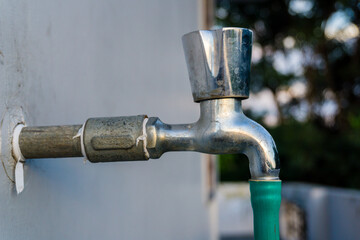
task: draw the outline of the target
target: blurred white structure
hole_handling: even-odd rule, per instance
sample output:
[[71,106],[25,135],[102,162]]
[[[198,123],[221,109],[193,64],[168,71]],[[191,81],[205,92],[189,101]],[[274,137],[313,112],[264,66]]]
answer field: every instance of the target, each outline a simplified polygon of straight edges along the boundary
[[244,239],[253,238],[253,214],[250,199],[250,195],[249,184],[245,182],[240,183],[224,183],[219,185],[217,193],[217,197],[219,212],[219,233],[222,239],[240,239],[240,237]]
[[[284,199],[297,205],[301,210],[305,219],[305,226],[304,239],[312,240],[322,239],[335,240],[347,240],[358,239],[360,234],[360,191],[346,189],[326,187],[321,186],[297,183],[289,183],[284,185],[282,193]],[[284,218],[284,224],[280,224],[280,227],[286,228],[288,220]],[[302,239],[304,238],[287,238],[284,235],[284,239]]]
[[[159,117],[166,122],[177,123],[196,121],[199,113],[198,105],[193,103],[182,49],[181,36],[198,28],[204,8],[199,2],[191,0],[147,0],[135,1],[113,0],[47,1],[43,0],[27,1],[0,1],[0,113],[1,119],[13,110],[22,107],[27,116],[27,125],[51,125],[83,123],[87,117],[145,114]],[[25,191],[18,196],[4,170],[5,168],[12,179],[12,163],[2,155],[4,168],[0,166],[0,239],[125,239],[129,240],[136,239],[194,239],[198,240],[216,238],[215,216],[212,202],[208,197],[208,170],[205,159],[200,161],[200,153],[168,153],[160,159],[144,162],[95,164],[83,163],[82,159],[53,159],[31,160],[25,164]],[[4,154],[7,146],[3,147],[0,154]]]

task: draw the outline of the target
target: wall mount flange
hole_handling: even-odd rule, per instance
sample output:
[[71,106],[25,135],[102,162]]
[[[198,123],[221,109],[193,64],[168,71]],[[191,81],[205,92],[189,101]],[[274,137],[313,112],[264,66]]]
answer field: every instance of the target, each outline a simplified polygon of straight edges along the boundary
[[10,108],[6,109],[2,115],[0,123],[0,164],[1,172],[6,175],[10,182],[15,183],[15,168],[17,161],[14,157],[13,153],[12,144],[13,135],[15,127],[20,124],[25,124],[25,115],[23,109],[20,107],[16,107],[14,108]]

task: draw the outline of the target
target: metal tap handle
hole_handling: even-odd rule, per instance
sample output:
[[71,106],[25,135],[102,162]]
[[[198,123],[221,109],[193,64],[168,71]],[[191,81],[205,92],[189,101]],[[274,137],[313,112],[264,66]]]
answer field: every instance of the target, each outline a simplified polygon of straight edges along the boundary
[[202,30],[189,33],[182,37],[183,44],[191,85],[193,97],[195,102],[199,102],[204,100],[222,98],[240,98],[245,99],[249,97],[250,67],[251,62],[252,40],[252,31],[244,28],[223,28],[216,30]]

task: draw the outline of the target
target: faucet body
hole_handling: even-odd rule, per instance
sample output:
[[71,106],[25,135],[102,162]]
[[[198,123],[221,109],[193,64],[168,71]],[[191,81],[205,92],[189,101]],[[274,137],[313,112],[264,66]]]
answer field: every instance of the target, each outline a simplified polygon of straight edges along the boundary
[[275,144],[271,136],[262,126],[246,117],[243,112],[241,106],[241,100],[233,98],[226,98],[222,99],[214,99],[200,102],[201,115],[199,119],[196,123],[171,125],[163,123],[159,118],[150,118],[147,124],[147,132],[148,140],[147,147],[151,158],[159,158],[163,153],[171,151],[194,151],[211,154],[233,154],[244,153],[249,159],[249,166],[252,179],[278,179],[279,171],[279,159]]

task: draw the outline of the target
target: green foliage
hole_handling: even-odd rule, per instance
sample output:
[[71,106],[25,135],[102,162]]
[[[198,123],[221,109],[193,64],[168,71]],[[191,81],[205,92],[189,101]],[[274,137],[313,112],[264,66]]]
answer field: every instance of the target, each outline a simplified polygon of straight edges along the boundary
[[[355,129],[339,135],[336,132],[326,131],[311,123],[303,123],[293,120],[268,130],[276,140],[281,161],[281,178],[285,181],[299,181],[343,187],[360,188],[360,146],[360,129]],[[243,155],[222,155],[220,158],[220,171],[221,181],[244,181],[250,178],[248,164],[248,159]]]
[[[278,124],[269,129],[278,147],[281,163],[281,178],[285,180],[301,181],[345,187],[360,188],[360,39],[359,35],[360,15],[360,2],[353,0],[345,0],[341,1],[327,0],[316,1],[310,0],[305,1],[297,0],[250,1],[222,0],[217,2],[217,25],[226,26],[245,27],[254,30],[254,43],[262,55],[252,66],[251,87],[252,92],[260,92],[265,89],[270,90],[276,105],[278,118]],[[222,181],[232,181],[245,180],[249,178],[248,162],[244,155],[226,155],[220,157],[220,175]],[[289,60],[294,52],[301,53],[298,62],[301,71],[291,70],[290,63],[287,71],[281,71],[276,65],[276,56],[280,55]],[[326,33],[327,27],[333,20],[340,21],[345,21],[344,29],[352,29],[352,36],[346,35],[342,30],[333,35]],[[306,87],[306,92],[300,95],[292,94],[291,90],[296,82],[302,82]],[[285,101],[279,101],[280,91],[287,92],[289,100]],[[262,124],[268,113],[264,112],[259,119]],[[250,112],[249,117],[260,116]],[[293,44],[285,45],[290,38]]]
[[281,161],[281,178],[285,180],[289,180],[311,182],[344,187],[360,187],[360,163],[359,159],[360,153],[360,131],[345,132],[339,135],[335,132],[325,131],[319,127],[311,123],[301,123],[295,121],[289,122],[270,130],[270,132],[277,141]]
[[249,162],[246,156],[242,154],[238,155],[226,154],[228,155],[221,155],[219,156],[220,162],[219,163],[221,181],[246,181],[251,178],[250,177],[249,166]]

